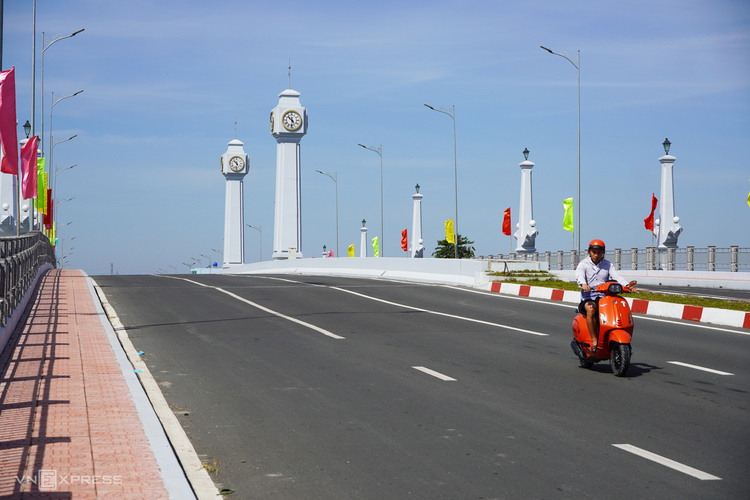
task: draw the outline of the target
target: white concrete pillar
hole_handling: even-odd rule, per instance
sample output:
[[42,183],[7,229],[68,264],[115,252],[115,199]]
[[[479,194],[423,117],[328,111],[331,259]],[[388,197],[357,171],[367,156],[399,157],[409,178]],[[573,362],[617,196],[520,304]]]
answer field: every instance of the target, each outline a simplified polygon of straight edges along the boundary
[[411,246],[410,257],[415,258],[421,258],[423,254],[422,239],[422,218],[421,203],[423,195],[418,193],[412,194],[413,202],[413,218],[412,227]]
[[666,155],[659,159],[661,166],[660,213],[660,223],[658,227],[658,249],[663,250],[670,247],[677,248],[677,241],[679,236],[683,229],[679,223],[679,217],[675,217],[674,200],[673,165],[676,159],[674,156]]
[[534,163],[527,160],[519,164],[521,171],[521,181],[520,200],[518,229],[514,235],[517,241],[516,252],[531,253],[536,252],[535,243],[535,238],[539,234],[535,227],[535,222],[533,218],[532,177],[532,170]]
[[363,226],[360,230],[361,231],[360,252],[360,257],[367,257],[367,246],[368,248],[367,234],[368,228]]

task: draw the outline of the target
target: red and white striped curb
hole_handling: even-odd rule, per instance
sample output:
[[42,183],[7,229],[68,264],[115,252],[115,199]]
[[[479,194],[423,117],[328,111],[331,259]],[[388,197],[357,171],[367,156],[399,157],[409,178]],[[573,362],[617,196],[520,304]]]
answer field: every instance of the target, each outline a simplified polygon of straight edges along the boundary
[[[750,329],[750,313],[746,312],[714,308],[703,307],[672,303],[635,299],[624,296],[629,304],[631,311],[635,313],[721,325],[742,328]],[[485,288],[490,291],[510,295],[559,301],[575,304],[580,303],[580,292],[525,285],[515,283],[491,282]]]

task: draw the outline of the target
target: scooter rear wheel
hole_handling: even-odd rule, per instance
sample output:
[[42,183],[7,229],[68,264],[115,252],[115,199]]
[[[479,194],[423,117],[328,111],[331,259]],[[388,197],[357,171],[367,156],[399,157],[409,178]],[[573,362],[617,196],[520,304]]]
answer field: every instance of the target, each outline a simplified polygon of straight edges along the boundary
[[629,344],[622,344],[616,343],[612,345],[610,358],[611,366],[613,373],[619,377],[625,376],[630,364],[630,354],[631,352]]

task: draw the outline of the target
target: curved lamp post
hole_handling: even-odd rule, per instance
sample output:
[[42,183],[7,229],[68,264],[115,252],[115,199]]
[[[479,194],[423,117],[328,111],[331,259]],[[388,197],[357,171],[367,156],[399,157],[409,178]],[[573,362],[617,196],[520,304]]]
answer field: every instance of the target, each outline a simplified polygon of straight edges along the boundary
[[255,227],[251,225],[247,224],[246,225],[246,226],[259,231],[260,235],[259,246],[259,262],[262,262],[262,225],[259,227]]
[[[384,248],[385,246],[383,240],[383,167],[382,148],[382,144],[377,148],[368,147],[358,143],[359,146],[372,151],[376,153],[380,156],[381,162],[381,227],[381,232],[379,244],[379,253],[381,257],[384,257]],[[338,253],[338,247],[337,250]]]
[[[71,34],[66,36],[61,36],[59,35],[43,48],[42,52],[41,63],[41,134],[42,146],[41,144],[42,156],[44,153],[44,147],[43,143],[44,133],[44,67],[44,52],[49,48],[55,43],[61,40],[72,37],[84,31],[84,29],[81,29]],[[43,44],[44,42],[44,33],[43,31]],[[50,131],[51,129],[51,122],[50,124]]]
[[[337,171],[332,174],[327,172],[323,172],[317,169],[316,172],[329,177],[335,182],[335,190],[336,222],[336,257],[339,257],[339,241],[338,234],[339,236],[338,221],[338,206],[337,183]],[[382,201],[382,190],[381,191],[381,203]],[[382,172],[382,163],[381,165],[381,174]],[[382,188],[382,183],[380,187]],[[382,217],[382,211],[381,214]]]
[[580,209],[581,205],[580,192],[580,50],[577,51],[576,63],[572,61],[565,52],[557,53],[546,47],[542,46],[539,47],[554,55],[557,55],[566,59],[577,69],[578,73],[578,160],[577,183],[577,198],[574,202],[576,206],[576,220],[574,225],[574,229],[577,233],[577,239],[576,252],[580,252],[580,240],[581,230]]
[[[53,103],[50,108],[50,130],[49,134],[50,152],[50,170],[54,169],[53,156],[53,150],[54,144],[53,144],[52,121],[52,113],[55,105],[61,101],[68,98],[73,97],[83,92],[83,90],[76,92],[76,93],[59,98],[57,101],[54,101],[54,93],[52,93],[52,97]],[[58,142],[64,142],[63,140]]]
[[459,243],[458,238],[458,221],[457,198],[457,168],[456,145],[456,134],[455,111],[455,105],[449,110],[442,108],[437,109],[427,104],[423,105],[432,110],[448,115],[453,120],[454,136],[454,195],[455,199],[454,228],[454,244],[455,258],[458,259],[458,252],[457,248]]

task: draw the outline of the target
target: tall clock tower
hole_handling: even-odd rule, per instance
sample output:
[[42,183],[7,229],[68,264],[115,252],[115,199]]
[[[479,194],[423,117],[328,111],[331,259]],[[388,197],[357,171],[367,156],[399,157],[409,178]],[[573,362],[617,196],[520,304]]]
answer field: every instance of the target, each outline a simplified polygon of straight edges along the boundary
[[301,210],[300,141],[307,131],[308,122],[307,111],[300,103],[299,93],[290,88],[279,94],[279,104],[271,111],[270,124],[271,133],[277,142],[275,209],[273,255],[274,260],[288,259],[290,249],[295,248],[296,258],[302,258],[301,239]]
[[235,139],[228,143],[228,148],[221,158],[221,171],[226,180],[225,219],[223,265],[225,267],[244,264],[244,211],[243,178],[248,172],[248,156],[245,154],[242,141]]

